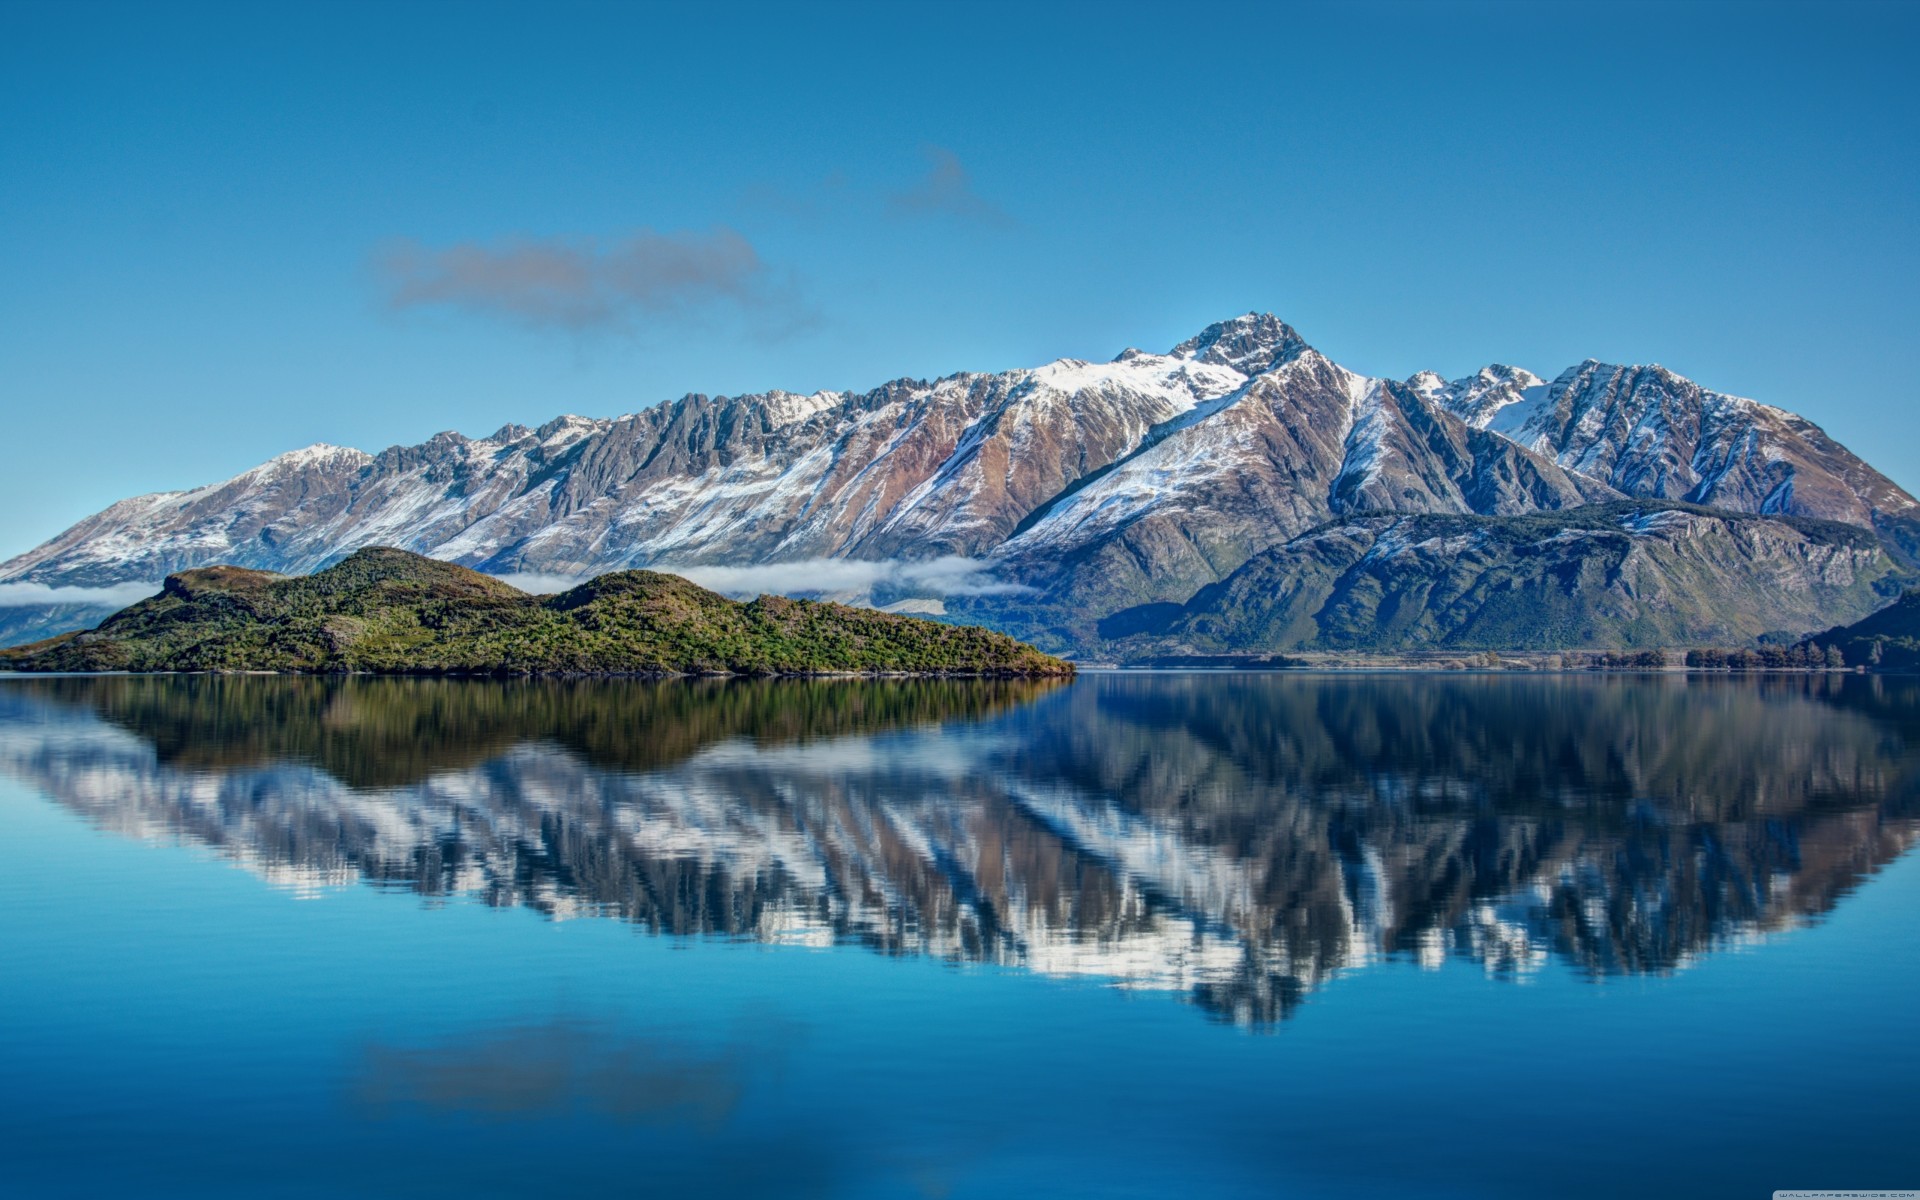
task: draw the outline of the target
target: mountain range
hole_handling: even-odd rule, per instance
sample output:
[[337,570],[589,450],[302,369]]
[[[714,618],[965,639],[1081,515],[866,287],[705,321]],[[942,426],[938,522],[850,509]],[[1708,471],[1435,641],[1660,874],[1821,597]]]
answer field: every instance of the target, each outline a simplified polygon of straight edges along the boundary
[[[1738,642],[1776,629],[1802,633],[1860,619],[1895,596],[1920,558],[1920,502],[1801,416],[1706,388],[1662,368],[1582,362],[1550,380],[1499,364],[1450,383],[1429,371],[1401,381],[1363,376],[1329,360],[1273,315],[1251,314],[1213,325],[1162,355],[1129,349],[1105,364],[1064,359],[1036,368],[892,382],[868,391],[686,397],[616,419],[561,416],[535,429],[511,424],[480,440],[452,433],[374,454],[321,444],[282,455],[220,484],[126,499],[0,566],[0,582],[72,589],[156,582],[172,572],[219,563],[287,573],[315,571],[366,545],[395,546],[499,575],[578,578],[628,568],[679,571],[720,590],[817,594],[977,622],[1083,657],[1114,656],[1142,635],[1247,650],[1340,645],[1353,614],[1322,613],[1327,598],[1365,576],[1395,610],[1434,610],[1394,625],[1409,644],[1479,644],[1455,608],[1515,582],[1566,598],[1552,628],[1500,627],[1520,644],[1632,645],[1679,637]],[[1472,563],[1450,562],[1451,584],[1421,587],[1385,548],[1464,536],[1480,538]],[[0,609],[0,642],[90,625],[106,609],[51,605]],[[1286,598],[1308,562],[1317,601]]]

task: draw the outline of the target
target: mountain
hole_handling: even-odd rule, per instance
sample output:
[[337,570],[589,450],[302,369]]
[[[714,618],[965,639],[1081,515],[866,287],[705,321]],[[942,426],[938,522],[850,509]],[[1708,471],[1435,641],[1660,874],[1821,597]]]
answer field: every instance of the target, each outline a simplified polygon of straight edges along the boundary
[[[124,500],[0,566],[0,582],[83,588],[148,580],[217,562],[294,574],[318,569],[365,545],[392,545],[494,574],[533,573],[573,578],[631,568],[783,567],[756,585],[868,602],[911,601],[1071,650],[1095,643],[1099,620],[1140,604],[1181,604],[1260,553],[1338,518],[1391,512],[1509,517],[1627,499],[1680,500],[1740,512],[1837,520],[1875,531],[1906,564],[1920,556],[1920,503],[1807,421],[1774,408],[1704,389],[1659,367],[1574,366],[1552,382],[1500,365],[1450,383],[1429,372],[1404,381],[1365,377],[1332,362],[1271,314],[1221,321],[1161,355],[1130,349],[1106,364],[1064,359],[1036,368],[892,382],[866,392],[689,396],[618,419],[559,418],[535,429],[510,425],[481,440],[451,433],[375,455],[324,445],[291,452],[217,485]],[[30,622],[80,621],[21,607],[0,610],[0,637]],[[872,564],[864,573],[814,571],[820,559]],[[942,563],[939,571],[897,571],[913,563]]]
[[1202,589],[1185,605],[1150,605],[1113,614],[1100,625],[1118,657],[1296,650],[1377,651],[1411,646],[1468,649],[1686,646],[1744,644],[1768,632],[1816,627],[1826,612],[1871,611],[1897,592],[1904,575],[1872,532],[1840,523],[1740,514],[1676,503],[1617,502],[1542,514],[1502,517],[1425,514],[1359,517],[1336,521],[1256,555],[1225,580]]
[[789,675],[852,672],[1025,676],[1071,674],[1072,668],[998,633],[836,605],[770,596],[742,605],[674,576],[642,571],[612,573],[552,597],[532,597],[492,577],[399,550],[369,547],[312,576],[292,577],[235,567],[202,568],[171,575],[160,595],[137,603],[90,631],[0,652],[0,665],[26,671],[255,671],[474,674],[592,673]]

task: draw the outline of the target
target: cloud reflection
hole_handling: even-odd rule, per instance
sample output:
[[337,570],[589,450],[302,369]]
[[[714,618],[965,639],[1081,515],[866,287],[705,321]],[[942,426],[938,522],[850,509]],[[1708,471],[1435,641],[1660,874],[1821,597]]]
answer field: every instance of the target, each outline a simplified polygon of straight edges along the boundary
[[756,1070],[766,1070],[783,1049],[778,1038],[752,1048],[740,1044],[702,1053],[673,1040],[633,1036],[607,1024],[563,1016],[546,1022],[479,1031],[462,1042],[413,1047],[369,1044],[355,1095],[361,1105],[381,1112],[405,1104],[492,1117],[560,1116],[585,1112],[622,1123],[691,1124],[711,1132],[731,1119]]

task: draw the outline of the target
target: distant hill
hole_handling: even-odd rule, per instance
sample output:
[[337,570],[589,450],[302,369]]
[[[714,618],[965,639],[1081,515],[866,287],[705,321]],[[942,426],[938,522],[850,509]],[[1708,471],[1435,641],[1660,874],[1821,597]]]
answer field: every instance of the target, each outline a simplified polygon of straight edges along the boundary
[[1852,624],[1833,628],[1807,639],[1808,644],[1822,649],[1838,647],[1848,666],[1866,666],[1884,670],[1920,671],[1920,589],[1908,591],[1892,604]]
[[1144,605],[1101,621],[1099,630],[1121,660],[1185,653],[1394,650],[1409,647],[1488,649],[1652,648],[1745,643],[1773,629],[1808,630],[1834,612],[1870,613],[1910,579],[1870,531],[1841,523],[1737,514],[1690,505],[1644,502],[1602,504],[1525,516],[1383,515],[1338,520],[1253,557],[1227,580],[1203,589],[1184,605]]
[[838,605],[773,597],[740,604],[675,576],[636,570],[605,575],[559,595],[536,597],[472,570],[392,548],[367,548],[316,574],[297,578],[224,565],[169,576],[161,593],[115,614],[98,628],[0,652],[0,666],[23,671],[244,671],[466,674],[821,674],[837,672],[1035,676],[1071,673],[1071,666],[998,633]]

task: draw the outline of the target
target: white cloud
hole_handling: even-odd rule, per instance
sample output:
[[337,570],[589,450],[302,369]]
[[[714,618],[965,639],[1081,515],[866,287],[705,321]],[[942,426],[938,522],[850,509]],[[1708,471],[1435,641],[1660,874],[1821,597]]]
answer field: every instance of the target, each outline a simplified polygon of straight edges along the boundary
[[867,593],[884,584],[910,591],[941,596],[1004,594],[1028,591],[1026,586],[994,579],[989,562],[955,555],[922,561],[817,559],[739,567],[699,565],[683,566],[659,565],[651,569],[678,574],[708,589],[735,596]]
[[495,577],[513,587],[530,594],[552,594],[566,591],[585,581],[586,577],[531,572],[502,574]]
[[125,607],[161,591],[160,583],[131,582],[101,587],[50,586],[45,584],[21,582],[17,583],[0,583],[0,608],[60,605],[79,605]]

